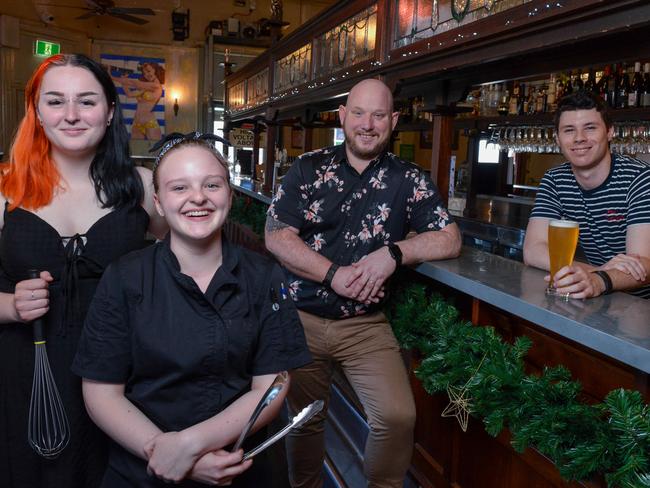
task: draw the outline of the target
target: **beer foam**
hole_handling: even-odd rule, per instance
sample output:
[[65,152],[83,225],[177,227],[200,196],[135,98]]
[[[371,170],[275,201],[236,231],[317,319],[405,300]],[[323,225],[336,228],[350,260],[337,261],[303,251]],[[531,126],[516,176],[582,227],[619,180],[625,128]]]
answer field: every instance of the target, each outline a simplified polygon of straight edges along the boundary
[[579,223],[574,221],[564,220],[552,220],[549,222],[549,226],[567,228],[572,228],[579,227]]

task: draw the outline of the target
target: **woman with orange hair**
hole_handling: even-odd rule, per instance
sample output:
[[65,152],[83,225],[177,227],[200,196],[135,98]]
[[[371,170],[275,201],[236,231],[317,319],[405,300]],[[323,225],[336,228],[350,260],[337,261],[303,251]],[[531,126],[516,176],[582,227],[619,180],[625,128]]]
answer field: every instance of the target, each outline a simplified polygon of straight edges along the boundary
[[[79,488],[99,486],[106,466],[107,446],[104,437],[87,416],[82,399],[80,381],[70,371],[86,312],[104,268],[117,257],[144,246],[146,229],[160,237],[167,227],[154,210],[151,171],[134,167],[129,157],[128,138],[115,88],[109,76],[98,63],[82,55],[58,55],[47,59],[35,72],[25,88],[26,113],[19,127],[10,151],[10,160],[0,168],[0,362],[0,484],[7,488],[58,487]],[[34,347],[29,322],[40,317],[44,318],[49,360],[70,424],[70,443],[56,459],[42,459],[29,447],[27,429],[31,386],[34,367]],[[29,269],[41,269],[40,278],[28,279]]]

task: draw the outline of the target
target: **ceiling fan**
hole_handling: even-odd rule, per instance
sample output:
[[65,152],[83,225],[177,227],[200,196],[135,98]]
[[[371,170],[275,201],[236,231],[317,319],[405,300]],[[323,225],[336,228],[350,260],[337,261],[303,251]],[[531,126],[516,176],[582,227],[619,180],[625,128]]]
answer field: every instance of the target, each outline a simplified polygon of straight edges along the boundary
[[127,7],[116,7],[114,0],[86,0],[89,12],[83,14],[76,19],[80,20],[87,19],[96,16],[107,15],[118,18],[123,20],[141,25],[148,23],[148,21],[134,16],[137,15],[148,15],[152,16],[156,13],[151,9],[147,8]]
[[141,25],[148,23],[150,21],[134,16],[137,15],[144,15],[151,16],[155,15],[155,11],[149,8],[127,7],[116,7],[114,0],[86,0],[86,7],[81,7],[66,5],[60,5],[48,4],[52,7],[62,7],[86,10],[87,12],[77,17],[76,20],[83,20],[98,16],[108,15],[119,19]]

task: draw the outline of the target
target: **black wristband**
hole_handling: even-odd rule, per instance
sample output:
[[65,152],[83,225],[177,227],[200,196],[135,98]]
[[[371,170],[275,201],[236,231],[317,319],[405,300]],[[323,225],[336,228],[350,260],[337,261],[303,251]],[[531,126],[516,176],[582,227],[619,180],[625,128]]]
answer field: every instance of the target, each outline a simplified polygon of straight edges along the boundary
[[395,261],[397,267],[401,266],[402,262],[403,255],[401,250],[399,246],[394,243],[392,243],[387,245],[389,252],[391,256]]
[[603,280],[605,287],[603,294],[608,294],[612,292],[613,290],[613,284],[611,279],[607,272],[603,270],[596,270],[598,271],[593,271],[592,273],[597,275]]
[[337,270],[338,270],[339,266],[338,264],[334,263],[332,263],[332,264],[328,270],[322,282],[322,283],[331,288],[332,281]]

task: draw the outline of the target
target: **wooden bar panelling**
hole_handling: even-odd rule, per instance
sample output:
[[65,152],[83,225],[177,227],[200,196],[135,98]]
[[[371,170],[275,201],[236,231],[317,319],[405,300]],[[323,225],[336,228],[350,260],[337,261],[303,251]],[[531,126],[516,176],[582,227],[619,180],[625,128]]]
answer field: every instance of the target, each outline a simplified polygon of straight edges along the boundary
[[578,380],[582,384],[584,393],[594,401],[601,401],[609,391],[618,388],[635,389],[637,372],[631,368],[606,357],[577,343],[569,342],[565,339],[536,325],[507,313],[484,303],[480,303],[478,325],[492,325],[508,342],[513,342],[515,338],[523,335],[528,337],[532,340],[533,344],[526,358],[526,363],[530,373],[538,373],[546,366],[564,365],[570,370],[574,379]]
[[[518,453],[511,447],[508,430],[494,438],[486,433],[480,420],[471,418],[467,432],[462,432],[455,418],[442,418],[440,414],[449,402],[446,394],[427,395],[414,373],[421,359],[415,351],[411,356],[410,371],[417,412],[414,449],[411,474],[423,486],[469,488],[605,488],[604,479],[589,480],[581,483],[564,481],[553,463],[534,449]],[[564,365],[571,371],[573,378],[582,383],[585,401],[601,402],[609,391],[618,388],[639,389],[648,400],[648,376],[580,345],[567,340],[538,326],[443,285],[435,284],[436,288],[458,308],[463,319],[471,319],[476,326],[492,326],[509,343],[521,335],[529,336],[533,344],[526,359],[526,367],[530,374],[539,373],[544,366]]]

